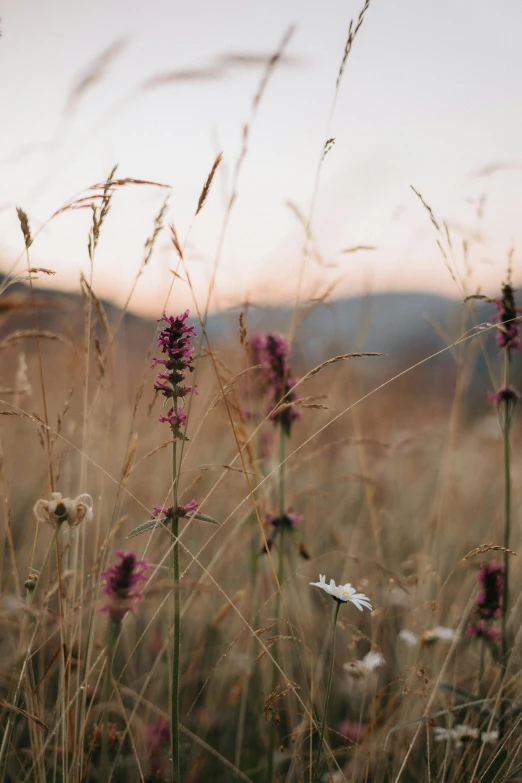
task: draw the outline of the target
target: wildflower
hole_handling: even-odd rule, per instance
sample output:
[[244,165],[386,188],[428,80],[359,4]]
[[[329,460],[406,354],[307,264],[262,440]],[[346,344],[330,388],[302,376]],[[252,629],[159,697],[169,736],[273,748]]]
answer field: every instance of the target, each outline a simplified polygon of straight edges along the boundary
[[351,602],[362,612],[363,608],[367,608],[371,611],[372,607],[368,597],[361,593],[357,593],[350,583],[337,586],[332,578],[329,584],[326,584],[326,577],[321,574],[319,583],[310,583],[310,585],[318,587],[330,595],[339,603]]
[[[181,505],[177,507],[177,514],[178,518],[185,518],[197,513],[200,504],[193,498],[187,505]],[[151,515],[151,519],[156,519],[161,516],[164,516],[167,520],[171,520],[174,516],[173,511],[173,507],[163,507],[153,504],[153,510]]]
[[191,338],[196,337],[194,326],[187,326],[185,322],[190,314],[188,310],[180,316],[168,316],[164,315],[162,319],[165,323],[158,336],[157,343],[165,358],[154,357],[151,368],[159,366],[163,369],[158,375],[154,386],[155,390],[163,395],[166,400],[174,400],[172,407],[166,415],[159,418],[160,423],[168,423],[171,427],[175,438],[183,438],[180,428],[185,426],[187,418],[182,409],[177,406],[175,401],[179,398],[183,398],[192,391],[193,387],[184,384],[187,372],[193,372],[194,350],[192,345]]
[[163,718],[159,718],[155,723],[151,724],[147,727],[147,732],[146,745],[151,773],[158,776],[164,765],[166,753],[170,742],[170,727],[168,721]]
[[476,622],[469,622],[465,635],[469,637],[474,636],[485,639],[497,644],[501,638],[501,632],[497,629],[489,627],[487,621],[484,619],[480,619]]
[[109,567],[102,573],[105,583],[101,591],[107,598],[105,604],[100,608],[99,612],[108,612],[113,622],[120,623],[128,611],[135,611],[135,603],[144,598],[140,588],[140,582],[146,581],[148,569],[148,565],[145,559],[138,559],[134,552],[125,552],[117,549],[116,555],[120,558],[120,562]]
[[464,744],[464,742],[477,740],[479,737],[479,732],[476,728],[462,724],[457,724],[454,728],[434,727],[435,741],[453,741],[458,749]]
[[282,515],[269,518],[269,524],[278,529],[283,529],[294,530],[298,528],[303,520],[304,516],[291,511],[287,511]]
[[82,494],[74,499],[64,498],[60,492],[54,492],[51,494],[52,500],[39,499],[34,506],[33,511],[37,520],[52,525],[66,521],[70,527],[75,527],[83,521],[91,522],[93,514],[93,501],[91,496],[87,494]]
[[459,638],[459,632],[448,627],[438,626],[433,629],[427,629],[419,635],[414,632],[407,629],[403,629],[398,633],[398,638],[410,647],[416,647],[420,645],[424,645],[428,646],[438,642],[450,643]]
[[296,394],[293,390],[298,381],[291,375],[289,360],[290,349],[286,340],[282,335],[275,333],[253,335],[251,342],[251,348],[254,362],[262,365],[264,372],[264,377],[271,404],[271,409],[275,409],[270,417],[276,424],[280,423],[286,435],[290,435],[292,423],[301,418],[302,413],[291,404],[297,400]]
[[491,404],[498,404],[503,401],[507,405],[513,406],[522,398],[522,394],[517,389],[510,385],[504,385],[496,392],[488,391],[488,402]]
[[455,747],[460,748],[465,742],[474,741],[479,741],[483,744],[488,744],[497,742],[500,734],[496,730],[485,732],[480,732],[477,728],[462,724],[457,724],[452,728],[434,727],[435,741],[454,741]]
[[497,314],[492,320],[497,321],[499,324],[496,340],[499,347],[510,350],[517,351],[520,345],[518,318],[519,309],[516,304],[515,295],[515,290],[509,280],[502,285],[502,295],[500,299],[495,302]]
[[502,603],[504,580],[504,568],[502,564],[492,560],[490,564],[484,563],[481,567],[478,576],[478,580],[482,586],[477,599],[477,611],[480,617],[485,619],[498,618],[502,616]]
[[343,665],[343,668],[349,676],[358,679],[368,676],[373,672],[384,666],[386,662],[383,655],[380,651],[370,651],[364,656],[362,660],[354,662],[348,662]]

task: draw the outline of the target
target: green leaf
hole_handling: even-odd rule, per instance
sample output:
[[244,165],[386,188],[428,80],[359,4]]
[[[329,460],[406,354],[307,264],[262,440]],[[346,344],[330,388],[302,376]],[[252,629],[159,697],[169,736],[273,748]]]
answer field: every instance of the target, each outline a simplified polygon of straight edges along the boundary
[[137,527],[130,532],[126,538],[126,540],[141,534],[151,529],[158,527],[163,527],[164,518],[160,520],[156,519],[148,521]]

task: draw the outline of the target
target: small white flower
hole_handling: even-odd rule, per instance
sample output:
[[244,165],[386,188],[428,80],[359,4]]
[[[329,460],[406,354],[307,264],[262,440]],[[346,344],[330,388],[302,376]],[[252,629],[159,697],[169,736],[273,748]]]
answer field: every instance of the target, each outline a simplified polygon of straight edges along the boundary
[[475,740],[479,739],[479,733],[478,729],[462,724],[458,724],[452,728],[434,727],[435,741],[452,741],[455,743],[455,747],[460,748],[466,740]]
[[417,647],[419,643],[419,636],[415,633],[411,631],[406,629],[402,629],[398,634],[398,638],[410,647]]
[[87,494],[82,494],[73,500],[69,498],[64,498],[60,492],[53,492],[51,496],[52,500],[39,499],[34,506],[33,511],[37,520],[54,526],[59,521],[61,522],[66,521],[71,528],[83,521],[91,522],[93,514],[93,501],[91,496]]
[[482,744],[495,743],[499,740],[499,733],[496,729],[491,731],[481,733],[481,740]]
[[410,647],[416,647],[420,644],[429,645],[438,642],[450,643],[459,638],[459,632],[453,629],[441,626],[438,626],[433,629],[428,629],[424,631],[419,635],[409,630],[405,629],[399,631],[398,638]]
[[352,677],[359,678],[367,676],[386,664],[384,657],[380,651],[371,651],[365,655],[362,660],[354,662],[348,662],[343,665],[344,670]]
[[364,594],[356,592],[355,588],[349,583],[337,586],[332,578],[328,586],[326,583],[326,576],[320,575],[320,581],[316,583],[310,583],[310,585],[318,587],[326,592],[339,602],[351,602],[361,611],[363,611],[363,607],[367,608],[371,611],[372,607],[368,597]]
[[421,642],[428,643],[435,641],[439,641],[447,643],[450,643],[459,637],[458,631],[447,627],[438,626],[431,630],[427,630],[421,634]]

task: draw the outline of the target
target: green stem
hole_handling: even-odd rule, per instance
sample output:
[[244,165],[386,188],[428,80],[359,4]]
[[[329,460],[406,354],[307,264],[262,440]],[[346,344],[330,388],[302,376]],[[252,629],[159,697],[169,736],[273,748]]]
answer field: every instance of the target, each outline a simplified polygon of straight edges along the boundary
[[318,779],[319,773],[319,768],[321,757],[325,731],[328,714],[328,710],[332,683],[335,652],[335,631],[341,602],[337,600],[332,627],[332,638],[330,662],[325,700],[323,720],[321,724],[320,735],[315,768],[315,778]]
[[[279,457],[278,496],[279,514],[282,519],[285,512],[285,473],[286,435],[282,425],[280,425],[279,432]],[[284,526],[279,527],[278,542],[278,561],[277,578],[278,582],[275,600],[275,619],[277,624],[279,619],[281,598],[281,592],[284,575],[284,561],[285,531]],[[273,720],[270,726],[268,765],[267,776],[268,783],[272,783],[274,774],[274,759],[276,740],[276,727]],[[278,664],[279,663],[277,641],[273,648],[273,652],[274,664],[272,674],[271,693],[274,692],[277,686],[279,671]]]
[[[176,437],[173,430],[172,474],[173,478],[173,515],[172,528],[174,543],[172,550],[172,565],[174,584],[174,629],[172,669],[171,706],[171,742],[172,764],[172,777],[173,783],[181,783],[180,749],[179,730],[179,682],[181,643],[180,632],[180,601],[179,582],[180,576],[179,553],[179,518],[177,513],[178,503],[178,483],[179,477],[177,467],[177,444]],[[177,398],[173,397],[174,411],[177,411]]]
[[[503,542],[504,550],[503,555],[504,577],[502,602],[501,637],[501,658],[503,670],[502,681],[504,681],[507,673],[508,643],[507,625],[509,594],[509,555],[508,551],[510,544],[511,512],[511,476],[510,453],[510,426],[513,409],[513,404],[505,400],[503,404],[503,419],[502,423],[503,437],[504,477],[504,538]],[[504,387],[509,388],[511,377],[511,352],[509,346],[505,350],[504,379]],[[500,710],[500,733],[502,737],[504,725],[504,701],[501,699]]]
[[102,740],[100,770],[100,779],[103,783],[107,783],[110,779],[110,773],[108,753],[108,745],[109,703],[111,695],[112,677],[113,662],[116,643],[120,633],[121,627],[121,623],[110,618],[107,631],[107,657],[103,693],[103,703],[104,707],[102,723]]

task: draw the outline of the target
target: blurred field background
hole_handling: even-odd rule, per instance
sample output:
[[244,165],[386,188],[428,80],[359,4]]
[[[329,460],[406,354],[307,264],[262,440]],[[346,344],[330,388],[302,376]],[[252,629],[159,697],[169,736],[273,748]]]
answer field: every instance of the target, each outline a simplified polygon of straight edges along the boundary
[[[475,610],[480,565],[503,558],[505,476],[498,410],[486,398],[502,384],[502,362],[495,340],[494,303],[466,299],[479,292],[497,300],[509,268],[516,286],[521,276],[516,226],[502,223],[494,233],[482,181],[470,187],[470,224],[463,225],[432,207],[428,193],[407,192],[416,227],[405,229],[406,246],[423,226],[417,251],[402,252],[369,219],[364,236],[338,212],[339,227],[321,213],[321,184],[340,144],[320,135],[312,163],[305,157],[311,188],[308,206],[289,205],[298,232],[274,252],[266,213],[241,203],[243,170],[256,152],[256,126],[271,88],[298,60],[290,30],[272,55],[230,59],[219,68],[259,68],[244,114],[237,155],[205,156],[187,190],[193,197],[178,222],[176,185],[159,170],[120,168],[75,184],[64,199],[59,156],[32,189],[5,193],[1,213],[6,220],[0,286],[0,492],[0,776],[3,781],[172,781],[169,740],[150,729],[170,720],[172,596],[178,590],[182,606],[180,707],[182,781],[345,781],[365,783],[520,780],[520,564],[520,422],[515,412],[511,425],[512,526],[509,618],[510,658],[504,669],[494,648],[465,633]],[[128,539],[130,532],[151,518],[152,504],[172,504],[171,439],[150,369],[160,317],[188,309],[197,333],[196,394],[186,401],[189,420],[181,458],[179,502],[199,501],[201,511],[218,521],[181,520],[181,580],[173,580],[170,560],[172,534],[165,526]],[[281,466],[277,429],[269,418],[262,377],[248,348],[254,334],[278,332],[288,338],[302,417],[293,424],[284,462],[284,506],[304,519],[282,542],[269,520],[279,513]],[[119,549],[131,549],[151,563],[143,602],[125,618],[115,654],[109,705],[103,700],[107,615],[99,613],[101,573]],[[331,602],[310,585],[323,573],[370,596],[372,613],[342,606],[337,627],[332,695],[326,719],[328,748],[319,771],[313,765],[323,713],[331,636]],[[382,5],[349,8],[354,21],[335,56],[331,99],[323,120],[333,135],[344,80]],[[40,575],[53,530],[35,519],[32,507],[54,490],[71,499],[87,492],[93,499],[93,521],[62,530]],[[116,45],[91,63],[65,102],[73,114],[93,85],[104,82],[120,51]],[[224,242],[238,201],[260,246],[264,234],[270,247],[247,260],[249,245],[237,235],[235,249]],[[457,725],[469,726],[467,742],[435,731]],[[109,772],[102,764],[103,721],[109,719]],[[166,81],[187,84],[210,76],[187,70]],[[326,186],[326,204],[343,202],[339,188]],[[517,172],[517,161],[502,159],[492,170]],[[512,383],[520,385],[520,360],[514,354]],[[503,201],[492,184],[493,217]],[[40,585],[36,602],[27,602],[34,580]],[[31,638],[25,676],[18,670]],[[345,358],[352,352],[376,352],[379,356]],[[281,591],[275,578],[283,550]],[[376,252],[381,258],[373,267],[363,260]]]

